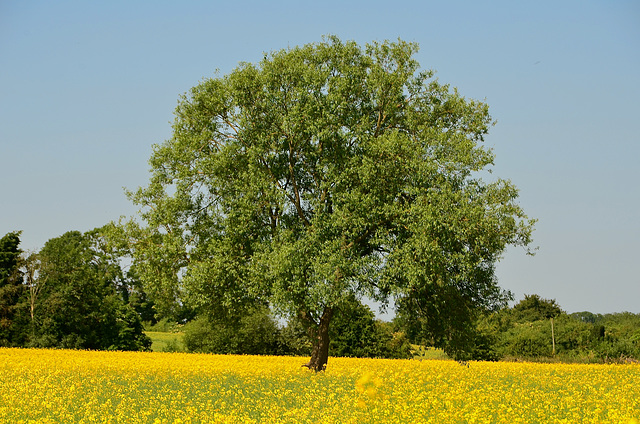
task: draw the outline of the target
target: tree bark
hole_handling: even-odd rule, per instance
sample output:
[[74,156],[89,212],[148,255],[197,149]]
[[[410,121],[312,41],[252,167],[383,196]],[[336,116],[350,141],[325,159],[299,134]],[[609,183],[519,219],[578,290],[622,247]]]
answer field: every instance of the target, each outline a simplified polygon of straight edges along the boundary
[[313,345],[311,357],[308,363],[302,365],[316,372],[325,371],[328,360],[329,344],[329,326],[333,313],[333,308],[325,307],[319,323],[316,328],[312,328],[310,332],[313,343]]

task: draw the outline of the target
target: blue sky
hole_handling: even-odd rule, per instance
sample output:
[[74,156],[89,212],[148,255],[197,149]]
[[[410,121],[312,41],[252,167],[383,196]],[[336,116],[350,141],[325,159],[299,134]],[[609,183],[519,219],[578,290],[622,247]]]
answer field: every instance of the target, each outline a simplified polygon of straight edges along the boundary
[[497,268],[501,286],[514,292],[518,300],[531,293],[554,299],[567,311],[640,312],[640,220],[640,132],[640,4],[636,1],[447,1],[332,1],[318,2],[290,1],[39,1],[1,0],[0,5],[0,235],[22,229],[22,249],[39,250],[47,240],[70,230],[86,231],[135,212],[122,189],[146,185],[151,145],[170,138],[170,124],[179,95],[219,69],[223,75],[242,61],[257,62],[265,52],[321,40],[322,35],[331,34],[361,43],[400,38],[421,44],[417,57],[423,68],[434,69],[439,80],[458,88],[462,96],[487,101],[497,123],[485,141],[496,153],[494,175],[512,180],[520,189],[520,202],[531,217],[539,219],[534,240],[540,251],[532,258],[518,248],[509,249]]

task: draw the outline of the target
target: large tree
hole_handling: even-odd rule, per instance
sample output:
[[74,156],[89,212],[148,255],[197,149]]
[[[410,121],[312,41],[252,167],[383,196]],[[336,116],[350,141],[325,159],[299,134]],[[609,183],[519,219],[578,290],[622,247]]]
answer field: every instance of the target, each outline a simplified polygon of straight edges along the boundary
[[517,190],[508,180],[481,181],[479,174],[493,164],[493,153],[481,144],[492,122],[486,103],[466,99],[433,78],[432,71],[421,71],[414,57],[418,45],[401,41],[360,45],[330,36],[321,42],[266,54],[259,64],[243,63],[227,75],[203,80],[179,100],[171,139],[155,147],[150,161],[152,174],[149,185],[129,195],[141,208],[142,225],[128,224],[138,271],[158,305],[168,307],[180,298],[199,306],[226,313],[251,302],[267,303],[278,313],[299,318],[314,342],[309,369],[324,370],[328,357],[330,321],[335,311],[350,293],[384,300],[437,286],[440,294],[428,300],[442,313],[448,311],[450,294],[484,305],[501,293],[493,276],[493,265],[507,245],[529,245],[533,223],[516,203]]

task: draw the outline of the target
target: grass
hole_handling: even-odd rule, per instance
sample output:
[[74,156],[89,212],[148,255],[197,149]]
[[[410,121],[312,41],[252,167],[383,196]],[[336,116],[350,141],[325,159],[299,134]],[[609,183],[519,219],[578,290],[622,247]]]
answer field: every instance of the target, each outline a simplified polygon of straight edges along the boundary
[[144,331],[145,333],[152,341],[151,350],[154,352],[184,352],[185,348],[183,342],[183,333],[177,332]]
[[450,359],[448,355],[442,349],[431,347],[427,347],[420,345],[412,345],[411,353],[412,353],[414,359],[421,360],[446,360]]
[[[154,352],[185,352],[186,350],[183,341],[183,333],[179,332],[159,331],[145,331],[146,335],[151,338],[152,342],[151,350]],[[423,360],[445,360],[450,359],[446,353],[441,349],[431,347],[427,347],[419,345],[412,345],[412,349],[411,351],[414,359]]]

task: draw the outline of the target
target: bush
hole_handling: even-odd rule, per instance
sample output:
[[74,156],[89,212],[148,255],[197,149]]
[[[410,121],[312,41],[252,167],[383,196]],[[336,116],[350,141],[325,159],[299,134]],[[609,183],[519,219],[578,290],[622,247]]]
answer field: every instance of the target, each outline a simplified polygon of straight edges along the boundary
[[162,349],[162,352],[182,352],[181,344],[180,343],[177,339],[177,337],[166,342]]
[[288,321],[287,325],[279,329],[278,338],[278,345],[277,354],[282,355],[307,356],[311,354],[312,348],[312,344],[302,324],[299,320],[293,318]]
[[279,349],[279,328],[267,308],[257,308],[236,320],[228,320],[224,322],[216,321],[210,317],[201,316],[190,322],[184,326],[184,336],[183,343],[188,351],[195,352],[226,354],[277,354]]
[[110,350],[133,351],[146,351],[150,350],[152,341],[144,332],[143,325],[137,312],[128,304],[123,304],[118,306],[116,321],[116,328],[117,334],[108,349]]
[[546,321],[537,321],[534,323],[529,323],[517,324],[510,330],[502,336],[500,353],[505,357],[525,358],[530,359],[536,357],[546,357],[552,355],[552,346],[551,331],[550,326],[545,333],[542,324],[546,324]]
[[358,357],[397,358],[411,358],[411,345],[404,332],[394,332],[391,324],[376,320],[374,314],[369,307],[363,304],[353,295],[344,301],[332,320],[330,330],[330,356]]
[[178,326],[178,324],[172,321],[168,318],[164,318],[154,323],[153,321],[144,321],[144,327],[145,331],[156,332],[175,332]]

